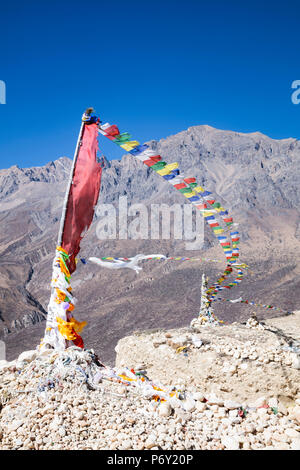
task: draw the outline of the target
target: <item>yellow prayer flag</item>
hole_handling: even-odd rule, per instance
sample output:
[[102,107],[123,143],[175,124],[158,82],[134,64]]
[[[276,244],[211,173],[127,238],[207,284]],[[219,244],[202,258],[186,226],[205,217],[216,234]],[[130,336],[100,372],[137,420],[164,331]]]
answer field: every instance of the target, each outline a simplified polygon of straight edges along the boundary
[[125,143],[121,145],[119,146],[127,151],[131,151],[134,148],[139,145],[139,142],[137,141],[130,141]]
[[214,212],[208,211],[204,211],[206,212],[202,212],[203,217],[206,218],[206,217],[214,215]]
[[188,198],[192,197],[193,196],[197,195],[195,191],[192,191],[188,193],[183,193],[184,196]]
[[196,190],[194,191],[201,193],[205,191],[204,188],[200,187],[202,186],[198,186],[192,189]]
[[162,176],[164,176],[168,174],[173,170],[178,168],[178,166],[179,166],[177,162],[175,162],[167,165],[162,169],[157,171],[158,174]]

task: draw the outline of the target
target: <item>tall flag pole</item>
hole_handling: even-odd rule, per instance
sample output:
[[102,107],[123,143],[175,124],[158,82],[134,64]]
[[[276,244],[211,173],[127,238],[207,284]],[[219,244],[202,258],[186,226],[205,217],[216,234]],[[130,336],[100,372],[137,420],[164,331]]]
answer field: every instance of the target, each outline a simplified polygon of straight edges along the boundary
[[[57,245],[61,247],[62,241],[63,233],[65,222],[67,206],[74,173],[76,163],[82,139],[84,127],[84,120],[82,119],[80,130],[76,146],[72,163],[72,167],[71,167],[69,179],[65,195],[62,212],[58,236]],[[92,111],[92,107],[91,109],[87,109],[85,114],[89,113]]]
[[80,243],[92,222],[100,190],[102,169],[101,165],[97,160],[99,118],[92,114],[93,108],[88,108],[82,117],[82,121],[64,201],[55,256],[53,263],[53,269],[51,285],[51,294],[48,309],[47,322],[44,337],[41,342],[40,349],[51,348],[62,350],[67,348],[73,343],[83,349],[83,340],[79,334],[87,322],[78,322],[72,315],[76,301],[73,295],[70,282],[72,273],[76,270],[76,256],[80,250]]

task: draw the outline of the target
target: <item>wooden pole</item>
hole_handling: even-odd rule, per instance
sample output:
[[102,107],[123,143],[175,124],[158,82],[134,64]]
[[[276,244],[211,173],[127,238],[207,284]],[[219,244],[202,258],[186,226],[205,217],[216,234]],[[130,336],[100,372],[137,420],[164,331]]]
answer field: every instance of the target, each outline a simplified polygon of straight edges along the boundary
[[[65,195],[59,229],[57,244],[61,246],[62,242],[66,216],[68,201],[72,184],[76,163],[78,156],[82,140],[84,130],[85,122],[82,118],[81,126],[80,130],[73,159],[70,175]],[[52,321],[53,323],[53,317],[55,313],[52,312],[55,301],[53,298],[53,294],[51,293],[50,301],[48,307],[48,312],[46,328],[44,338],[44,345],[46,348],[48,343],[50,345],[53,339],[48,337],[48,329],[50,332],[53,328]],[[88,108],[85,113],[86,116],[90,116],[93,111],[93,108]],[[63,343],[65,350],[69,345],[69,341],[64,338]],[[51,316],[48,314],[51,310]],[[51,342],[47,343],[47,340]]]

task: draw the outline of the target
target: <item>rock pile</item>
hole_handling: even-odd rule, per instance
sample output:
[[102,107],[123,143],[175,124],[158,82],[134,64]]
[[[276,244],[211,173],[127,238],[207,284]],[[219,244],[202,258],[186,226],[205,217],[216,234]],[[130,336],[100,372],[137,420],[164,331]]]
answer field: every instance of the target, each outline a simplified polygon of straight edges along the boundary
[[258,322],[257,318],[255,316],[248,318],[246,325],[247,328],[254,328],[262,330],[264,330],[264,326],[262,324]]
[[213,316],[203,315],[199,315],[198,317],[193,319],[190,324],[191,328],[195,329],[196,330],[201,329],[201,327],[217,326],[219,325],[219,321]]
[[[288,410],[282,406],[276,397],[260,396],[252,403],[222,396],[216,393],[205,393],[201,383],[189,385],[177,384],[178,399],[156,400],[129,380],[115,380],[125,374],[130,375],[128,369],[111,369],[103,366],[93,352],[72,347],[60,353],[50,350],[40,354],[35,351],[27,351],[21,354],[17,360],[9,363],[2,361],[0,367],[0,449],[175,449],[212,449],[300,449],[300,397],[294,397],[293,408]],[[186,337],[166,332],[163,337],[172,345],[163,344],[177,357],[186,355],[185,349],[176,352],[186,341]],[[141,358],[131,373],[144,378],[147,386],[147,356],[141,365]],[[199,352],[208,346],[203,337],[203,343],[193,335],[189,347]],[[156,344],[153,348],[157,352],[162,346]],[[220,342],[216,342],[215,347],[220,347]],[[170,364],[167,364],[171,376]]]

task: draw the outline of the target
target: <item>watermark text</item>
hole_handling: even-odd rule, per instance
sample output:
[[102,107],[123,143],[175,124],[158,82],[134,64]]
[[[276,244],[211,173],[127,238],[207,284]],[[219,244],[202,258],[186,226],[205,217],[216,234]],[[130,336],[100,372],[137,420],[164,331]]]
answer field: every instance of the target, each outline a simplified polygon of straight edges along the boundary
[[0,340],[0,361],[6,359],[6,346],[4,342]]
[[153,204],[146,206],[145,204],[139,203],[128,205],[128,201],[127,196],[120,196],[117,206],[110,204],[99,204],[96,209],[96,215],[99,219],[96,229],[97,238],[101,240],[126,239],[138,240],[141,239],[145,240],[149,239],[154,240],[185,240],[185,246],[186,250],[198,250],[202,248],[204,240],[204,224],[202,214],[190,204],[175,204],[171,205],[165,204]]
[[300,104],[300,80],[294,80],[292,84],[292,89],[296,90],[292,93],[291,97],[292,103],[296,105]]
[[4,81],[2,80],[0,80],[0,104],[6,104],[6,85]]

